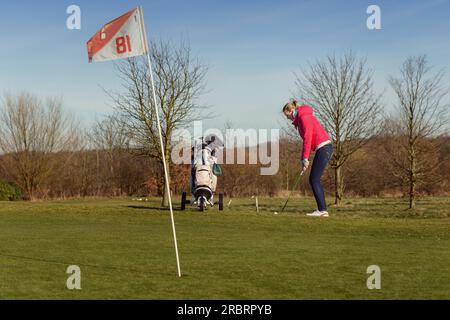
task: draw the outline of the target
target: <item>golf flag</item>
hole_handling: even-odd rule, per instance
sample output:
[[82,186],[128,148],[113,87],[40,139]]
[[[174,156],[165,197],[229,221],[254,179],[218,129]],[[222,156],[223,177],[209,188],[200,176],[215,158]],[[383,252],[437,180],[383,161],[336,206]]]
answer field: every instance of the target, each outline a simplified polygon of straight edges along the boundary
[[103,26],[103,28],[94,35],[87,43],[89,62],[98,62],[132,57],[148,54],[148,46],[146,34],[144,28],[144,22],[141,8],[137,7]]
[[[96,62],[120,59],[143,55],[146,55],[148,60],[148,70],[152,91],[153,101],[158,129],[164,171],[165,181],[168,190],[170,190],[170,184],[166,161],[160,120],[156,95],[150,55],[142,8],[138,7],[108,23],[87,42],[87,46],[89,58],[89,62]],[[169,205],[173,234],[177,264],[178,276],[181,277],[181,271],[173,209],[171,195],[168,191]]]

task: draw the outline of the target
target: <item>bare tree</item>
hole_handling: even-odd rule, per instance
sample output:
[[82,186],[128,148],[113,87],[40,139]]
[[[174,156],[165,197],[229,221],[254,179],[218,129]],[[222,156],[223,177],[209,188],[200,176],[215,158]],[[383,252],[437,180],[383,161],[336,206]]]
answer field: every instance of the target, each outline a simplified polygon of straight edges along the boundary
[[[151,48],[152,61],[155,78],[155,88],[158,106],[162,115],[161,121],[165,158],[169,162],[167,166],[170,172],[171,156],[171,138],[174,130],[186,126],[196,119],[201,119],[201,112],[204,108],[199,105],[198,99],[204,88],[204,79],[208,68],[192,57],[189,46],[183,43],[176,47],[167,42],[161,41]],[[120,116],[130,137],[134,149],[140,150],[140,153],[160,161],[162,171],[162,156],[159,139],[149,76],[147,60],[140,58],[133,58],[116,65],[117,72],[123,81],[123,93],[108,92],[114,102],[116,110]],[[168,205],[167,190],[163,191],[163,207]]]
[[45,183],[52,173],[55,166],[62,164],[60,159],[55,161],[54,153],[60,153],[73,150],[77,145],[77,126],[73,118],[63,111],[61,98],[47,98],[44,102],[39,98],[28,93],[23,93],[16,96],[5,94],[0,112],[0,148],[2,152],[9,155],[9,171],[13,179],[23,190],[29,198],[33,199],[37,190]]
[[92,138],[91,143],[94,147],[99,149],[106,150],[111,154],[112,150],[126,148],[129,144],[129,138],[126,131],[126,127],[123,126],[125,121],[111,115],[110,115],[101,120],[97,120],[92,127],[90,137]]
[[341,169],[352,154],[363,146],[369,138],[377,133],[379,126],[375,125],[381,117],[382,108],[380,103],[381,95],[374,92],[373,71],[366,66],[366,58],[357,59],[351,51],[340,58],[333,55],[329,56],[323,61],[319,61],[314,64],[310,63],[308,69],[304,70],[297,76],[296,83],[301,99],[314,107],[317,112],[318,117],[331,135],[334,142],[334,152],[331,164],[334,170],[335,188],[335,204],[339,204],[344,192],[344,177]]
[[130,141],[125,125],[124,126],[125,121],[120,119],[115,116],[110,115],[105,117],[103,120],[96,121],[92,127],[89,135],[91,139],[91,144],[94,148],[96,152],[97,161],[97,187],[100,187],[101,183],[100,178],[100,156],[105,155],[106,157],[105,162],[101,162],[107,165],[108,174],[108,178],[106,182],[107,186],[115,189],[113,194],[122,193],[120,182],[120,172],[121,162],[123,155],[129,147]]
[[[425,55],[407,58],[400,70],[400,75],[396,77],[391,76],[389,81],[398,99],[396,106],[398,111],[392,118],[393,126],[392,135],[397,138],[397,157],[393,157],[397,171],[408,184],[409,206],[410,210],[415,207],[416,193],[417,186],[430,171],[430,158],[425,154],[432,152],[425,140],[440,133],[448,122],[448,111],[449,105],[442,102],[450,92],[449,88],[444,87],[442,83],[444,74],[443,70],[433,73]],[[400,154],[404,154],[407,157],[402,159]]]

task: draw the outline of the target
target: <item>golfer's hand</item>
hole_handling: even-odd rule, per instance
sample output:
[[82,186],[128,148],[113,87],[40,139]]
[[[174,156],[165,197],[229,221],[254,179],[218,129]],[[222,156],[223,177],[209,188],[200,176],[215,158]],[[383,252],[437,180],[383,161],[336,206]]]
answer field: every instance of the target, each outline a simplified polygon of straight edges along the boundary
[[302,162],[302,175],[309,167],[309,160],[307,159],[303,159]]

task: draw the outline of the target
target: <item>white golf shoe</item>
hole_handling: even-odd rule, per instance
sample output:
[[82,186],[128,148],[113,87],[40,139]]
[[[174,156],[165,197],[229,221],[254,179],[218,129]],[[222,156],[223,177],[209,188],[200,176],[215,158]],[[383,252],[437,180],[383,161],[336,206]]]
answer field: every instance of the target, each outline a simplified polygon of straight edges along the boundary
[[329,217],[329,215],[327,211],[315,211],[315,212],[308,214],[307,215],[307,216],[312,217]]

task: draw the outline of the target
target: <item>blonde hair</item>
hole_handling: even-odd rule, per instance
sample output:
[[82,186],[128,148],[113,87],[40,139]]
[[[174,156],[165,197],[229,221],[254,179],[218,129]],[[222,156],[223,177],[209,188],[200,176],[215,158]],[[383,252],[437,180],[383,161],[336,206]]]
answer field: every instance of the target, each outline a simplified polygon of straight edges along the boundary
[[290,102],[286,103],[284,106],[282,111],[284,112],[289,111],[289,112],[297,108],[298,107],[298,103],[297,100],[293,99],[291,99]]

